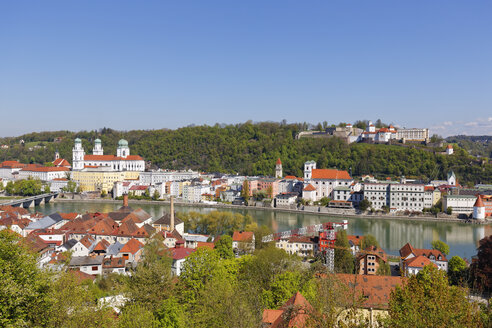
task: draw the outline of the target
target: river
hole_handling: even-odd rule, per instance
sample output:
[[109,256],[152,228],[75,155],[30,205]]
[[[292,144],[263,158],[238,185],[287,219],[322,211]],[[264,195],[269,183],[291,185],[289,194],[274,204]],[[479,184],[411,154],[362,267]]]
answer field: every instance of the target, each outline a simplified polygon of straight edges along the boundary
[[[390,254],[399,255],[399,250],[406,242],[410,242],[415,248],[430,248],[432,240],[440,239],[450,246],[450,252],[448,259],[455,255],[470,259],[476,252],[476,248],[480,239],[492,233],[492,227],[488,225],[480,225],[450,222],[432,222],[405,220],[365,218],[348,218],[348,233],[355,235],[371,234],[375,236],[384,250]],[[259,225],[265,224],[277,232],[324,222],[340,222],[342,218],[331,218],[326,216],[306,213],[298,213],[280,212],[257,209],[219,209],[225,211],[238,212],[242,214],[250,214]],[[93,203],[75,202],[55,202],[37,206],[34,210],[47,214],[58,212],[76,212],[80,213],[91,212],[109,212],[119,208],[121,204],[97,202]],[[156,218],[161,217],[163,213],[169,211],[169,204],[145,204],[129,203],[134,208],[140,207]],[[175,204],[176,212],[184,212],[193,211],[205,213],[215,210],[215,208],[197,207],[190,205],[186,206]]]

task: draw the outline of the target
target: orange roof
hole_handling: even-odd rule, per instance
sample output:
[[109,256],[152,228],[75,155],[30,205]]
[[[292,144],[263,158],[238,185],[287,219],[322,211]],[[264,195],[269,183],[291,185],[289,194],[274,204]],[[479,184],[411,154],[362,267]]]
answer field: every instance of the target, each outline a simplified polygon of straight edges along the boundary
[[437,267],[437,265],[433,263],[426,257],[422,255],[416,257],[414,257],[405,261],[405,262],[406,267],[415,267],[422,268],[428,265],[431,265]]
[[434,189],[434,187],[432,186],[425,186],[424,189],[426,191],[433,191]]
[[129,253],[133,254],[137,253],[140,249],[144,247],[144,245],[136,239],[132,238],[121,248],[120,253]]
[[282,164],[280,158],[278,158],[276,162],[276,165],[281,165]]
[[62,158],[59,158],[57,159],[53,162],[54,167],[55,166],[70,166],[70,163],[66,160]]
[[364,239],[364,236],[354,235],[347,235],[348,240],[349,242],[351,241],[353,245],[355,245],[359,246],[362,239]]
[[7,167],[16,168],[25,167],[26,165],[27,164],[23,164],[17,161],[5,161],[0,164],[0,167]]
[[287,175],[289,176],[285,176],[284,179],[297,179],[297,177],[295,176]]
[[[281,308],[282,314],[280,315],[278,317],[271,326],[271,328],[288,327],[293,327],[300,328],[307,327],[306,324],[308,317],[307,313],[314,310],[312,306],[304,297],[300,292],[296,292]],[[293,307],[296,310],[293,315],[288,319],[290,319],[287,323],[282,315],[286,311],[290,311]]]
[[341,179],[350,180],[352,179],[347,171],[343,171],[335,169],[313,169],[312,172],[312,179]]
[[84,158],[85,161],[122,161],[139,160],[143,160],[143,158],[137,155],[130,155],[125,158],[121,157],[118,157],[114,155],[85,155]]
[[250,231],[234,231],[232,239],[234,240],[232,241],[244,242],[244,241],[248,242],[252,241],[253,235],[254,237],[254,233]]
[[481,195],[478,195],[477,199],[474,205],[474,207],[485,207],[483,202],[482,199]]
[[197,244],[197,248],[203,247],[207,248],[214,249],[215,245],[213,242],[202,242],[198,241]]
[[454,147],[450,144],[448,145],[447,146],[448,149],[452,149]]
[[263,313],[262,321],[263,323],[272,324],[283,314],[283,310],[279,310],[265,309]]
[[307,191],[315,191],[316,189],[315,187],[310,184],[309,184],[302,190]]
[[52,180],[57,181],[68,181],[68,179],[64,178],[55,178]]
[[79,214],[77,213],[57,213],[65,220],[72,220],[78,217]]
[[93,251],[106,251],[106,250],[110,244],[107,240],[103,239],[94,247]]
[[387,276],[368,275],[346,274],[336,274],[336,277],[350,289],[355,291],[356,300],[358,296],[363,297],[365,300],[362,306],[368,308],[387,308],[389,301],[391,292],[395,289],[396,286],[402,286],[408,278]]

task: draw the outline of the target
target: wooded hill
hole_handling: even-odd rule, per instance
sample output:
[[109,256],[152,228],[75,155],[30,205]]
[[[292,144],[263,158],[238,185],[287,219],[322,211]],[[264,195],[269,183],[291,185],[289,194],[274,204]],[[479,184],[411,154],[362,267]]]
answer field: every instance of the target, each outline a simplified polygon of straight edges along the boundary
[[[276,158],[281,158],[285,175],[302,176],[303,165],[306,160],[316,160],[318,168],[337,168],[351,171],[354,176],[370,174],[380,177],[405,175],[407,177],[426,179],[445,179],[448,171],[453,169],[461,184],[492,183],[492,165],[469,155],[465,150],[455,145],[455,154],[448,156],[440,154],[444,149],[419,146],[397,145],[347,144],[336,138],[311,138],[295,139],[296,134],[305,129],[305,124],[287,124],[268,122],[246,124],[184,127],[177,129],[117,131],[106,128],[96,131],[71,132],[67,131],[32,133],[13,138],[2,138],[0,143],[10,145],[9,149],[0,149],[0,160],[18,160],[25,163],[43,163],[53,161],[54,151],[58,149],[62,157],[71,161],[73,142],[76,137],[82,139],[86,153],[91,153],[94,139],[101,138],[105,154],[115,154],[118,139],[127,139],[132,153],[140,155],[157,166],[170,169],[191,169],[210,172],[221,172],[273,176]],[[26,146],[35,144],[42,147],[31,151]],[[18,144],[22,138],[24,145]],[[54,141],[61,137],[60,143]]]

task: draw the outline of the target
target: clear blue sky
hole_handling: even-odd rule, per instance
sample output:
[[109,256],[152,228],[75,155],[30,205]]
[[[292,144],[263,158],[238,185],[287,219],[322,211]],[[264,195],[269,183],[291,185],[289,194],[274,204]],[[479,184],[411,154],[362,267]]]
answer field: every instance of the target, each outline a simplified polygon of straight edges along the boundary
[[382,120],[409,127],[431,127],[431,132],[445,135],[462,133],[475,134],[492,134],[492,1],[219,1],[49,1],[0,1],[0,110],[3,122],[0,136],[18,135],[25,132],[63,129],[76,130],[101,128],[134,129],[175,128],[192,124],[236,123],[245,121],[286,120],[290,122],[352,122],[358,119]]

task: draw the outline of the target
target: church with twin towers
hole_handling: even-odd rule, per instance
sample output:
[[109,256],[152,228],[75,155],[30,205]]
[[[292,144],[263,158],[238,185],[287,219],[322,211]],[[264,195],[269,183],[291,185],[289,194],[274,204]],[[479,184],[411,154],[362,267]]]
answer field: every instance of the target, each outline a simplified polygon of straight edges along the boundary
[[79,171],[90,168],[97,168],[110,171],[134,171],[141,172],[145,171],[145,162],[141,156],[135,155],[130,155],[130,149],[126,140],[122,139],[118,142],[118,146],[116,155],[105,155],[100,138],[95,140],[92,155],[89,154],[85,154],[81,139],[77,138],[72,151],[72,170]]

